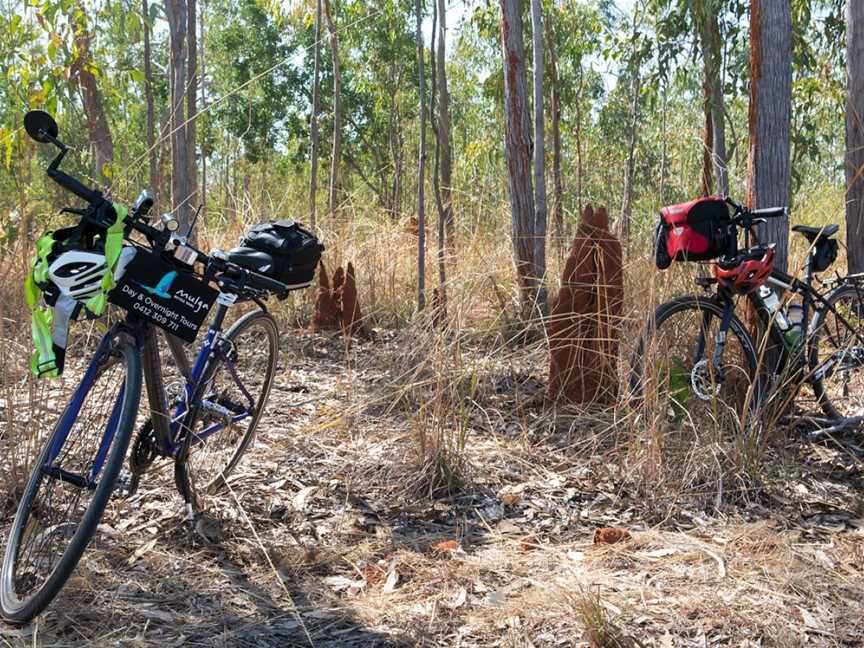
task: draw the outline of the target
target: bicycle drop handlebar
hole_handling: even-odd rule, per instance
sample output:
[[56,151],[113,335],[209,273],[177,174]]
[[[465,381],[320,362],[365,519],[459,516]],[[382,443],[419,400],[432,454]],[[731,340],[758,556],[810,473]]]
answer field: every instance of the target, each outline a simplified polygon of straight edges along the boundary
[[[147,222],[147,215],[152,205],[152,200],[141,200],[130,213],[126,223],[126,237],[132,229],[142,234],[154,249],[163,252],[171,241],[181,245],[194,254],[193,262],[201,262],[205,267],[204,276],[214,279],[221,284],[227,279],[234,289],[242,290],[247,289],[260,293],[288,294],[288,286],[281,282],[231,262],[225,253],[217,250],[207,255],[183,238],[177,237],[167,230],[154,227]],[[38,141],[55,145],[60,151],[46,170],[48,176],[60,186],[88,203],[85,209],[67,207],[60,211],[80,216],[98,228],[107,229],[113,221],[109,222],[105,211],[113,207],[98,189],[89,188],[79,180],[58,169],[69,148],[56,137],[56,124],[47,114],[43,114],[38,128],[27,131]]]

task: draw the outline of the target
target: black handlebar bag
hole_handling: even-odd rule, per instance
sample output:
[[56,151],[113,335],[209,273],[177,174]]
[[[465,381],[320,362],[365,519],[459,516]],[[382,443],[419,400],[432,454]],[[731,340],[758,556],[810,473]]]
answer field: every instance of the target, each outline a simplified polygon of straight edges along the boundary
[[273,265],[263,273],[286,284],[290,290],[301,289],[309,286],[314,282],[316,270],[324,248],[315,235],[292,220],[285,219],[255,225],[241,237],[240,246],[268,253],[273,259]]

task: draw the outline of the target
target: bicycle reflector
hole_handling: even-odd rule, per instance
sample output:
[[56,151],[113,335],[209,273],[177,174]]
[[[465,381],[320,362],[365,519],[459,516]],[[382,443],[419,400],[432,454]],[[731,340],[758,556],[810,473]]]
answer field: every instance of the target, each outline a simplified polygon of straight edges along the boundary
[[773,245],[756,245],[733,257],[722,257],[716,262],[714,270],[716,279],[720,285],[738,294],[748,294],[754,291],[766,281],[772,271],[775,254]]

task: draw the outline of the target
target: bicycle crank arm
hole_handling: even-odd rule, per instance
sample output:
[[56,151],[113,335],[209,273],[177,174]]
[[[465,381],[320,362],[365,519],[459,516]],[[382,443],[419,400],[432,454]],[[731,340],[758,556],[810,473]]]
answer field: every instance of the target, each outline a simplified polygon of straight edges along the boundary
[[43,466],[42,469],[43,474],[72,485],[80,489],[95,490],[97,484],[83,476],[70,472],[55,466]]

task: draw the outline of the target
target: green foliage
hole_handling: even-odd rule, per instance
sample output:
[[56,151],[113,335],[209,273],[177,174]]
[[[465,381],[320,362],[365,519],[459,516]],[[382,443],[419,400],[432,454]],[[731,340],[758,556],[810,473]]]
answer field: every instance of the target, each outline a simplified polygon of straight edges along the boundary
[[[749,71],[749,3],[744,0],[637,0],[635,21],[611,0],[543,0],[548,42],[556,49],[561,104],[564,212],[573,221],[580,201],[609,204],[614,218],[621,201],[636,74],[640,79],[633,232],[646,242],[659,203],[688,199],[699,189],[704,121],[702,106],[702,66],[698,33],[700,16],[716,11],[723,48],[723,77],[732,192],[742,195],[746,178]],[[157,133],[168,118],[168,39],[163,3],[151,1],[148,16],[141,16],[140,0],[30,0],[24,4],[0,0],[0,165],[0,237],[10,242],[24,229],[31,233],[63,194],[43,178],[44,154],[27,142],[19,125],[26,108],[43,107],[57,115],[67,140],[81,150],[69,158],[70,169],[86,177],[93,175],[80,92],[69,78],[77,56],[76,34],[93,33],[87,67],[96,77],[115,144],[114,192],[128,199],[148,182],[142,38],[145,19],[151,28],[153,80]],[[314,38],[314,0],[199,0],[206,70],[198,121],[199,166],[208,165],[210,214],[227,222],[241,212],[245,191],[255,204],[304,205],[309,153],[308,139]],[[331,4],[339,38],[343,91],[342,178],[351,200],[382,205],[399,213],[412,214],[418,137],[418,94],[412,1],[333,0]],[[500,45],[500,8],[497,2],[481,0],[468,3],[449,2],[447,46],[455,161],[454,190],[457,217],[468,226],[483,227],[502,217],[507,194],[503,146],[503,70]],[[840,0],[792,0],[794,27],[793,188],[842,185],[844,72],[844,3]],[[328,30],[322,29],[320,172],[325,179],[331,163],[333,84]],[[157,152],[166,196],[170,177],[170,152],[164,144]],[[524,2],[526,54],[530,68],[531,25]],[[546,101],[550,100],[551,61],[546,53]],[[430,34],[432,2],[425,0],[426,39]],[[551,145],[547,170],[551,182]]]

